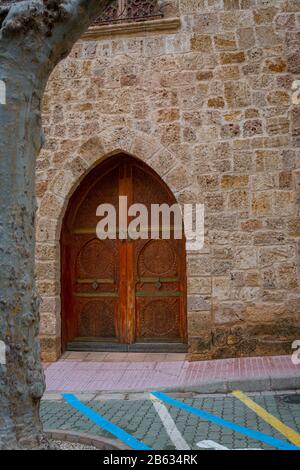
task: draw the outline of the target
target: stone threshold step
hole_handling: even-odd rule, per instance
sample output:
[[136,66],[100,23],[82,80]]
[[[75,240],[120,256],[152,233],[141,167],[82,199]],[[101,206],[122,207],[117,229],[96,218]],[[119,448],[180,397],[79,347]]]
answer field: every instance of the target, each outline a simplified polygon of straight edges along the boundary
[[151,352],[160,353],[187,353],[187,345],[182,343],[177,343],[173,342],[167,343],[144,343],[124,344],[113,342],[98,342],[92,341],[88,342],[80,341],[73,341],[67,344],[67,351],[97,352],[143,352],[147,353]]

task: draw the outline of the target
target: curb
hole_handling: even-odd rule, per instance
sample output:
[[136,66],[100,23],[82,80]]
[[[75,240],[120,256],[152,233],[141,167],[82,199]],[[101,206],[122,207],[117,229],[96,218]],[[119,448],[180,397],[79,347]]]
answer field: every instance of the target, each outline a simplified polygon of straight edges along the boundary
[[197,384],[185,386],[164,388],[164,391],[169,392],[196,392],[201,394],[210,393],[229,393],[236,389],[246,392],[263,392],[270,391],[299,390],[300,388],[300,376],[296,377],[280,377],[274,378],[270,377],[264,378],[238,379]]
[[[238,389],[245,392],[265,392],[269,391],[274,392],[288,390],[300,390],[300,376],[294,377],[291,376],[287,377],[267,377],[263,378],[259,377],[225,380],[220,380],[213,382],[202,382],[191,385],[174,386],[170,387],[155,388],[155,391],[158,391],[172,393],[192,392],[200,394],[221,393],[228,393]],[[153,391],[153,387],[146,389],[134,389],[112,390],[98,390],[86,392],[78,391],[68,392],[80,395],[86,395],[85,400],[90,400],[101,394],[107,395],[114,394],[119,399],[126,399],[125,395],[140,394],[146,394]],[[60,391],[49,391],[45,393],[43,400],[62,399]]]
[[43,432],[49,439],[64,441],[86,445],[94,446],[99,450],[129,450],[130,448],[117,439],[113,439],[102,437],[97,437],[94,435],[78,432],[65,431],[57,429],[49,430]]

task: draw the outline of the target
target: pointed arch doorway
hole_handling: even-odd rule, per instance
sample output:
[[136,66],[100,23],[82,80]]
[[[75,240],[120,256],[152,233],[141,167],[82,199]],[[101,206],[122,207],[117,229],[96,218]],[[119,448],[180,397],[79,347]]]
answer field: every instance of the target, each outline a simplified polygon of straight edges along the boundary
[[61,239],[62,335],[62,349],[96,351],[136,351],[177,352],[186,350],[187,334],[186,295],[186,272],[185,239],[175,239],[173,230],[169,239],[151,239],[151,237],[135,240],[128,237],[122,241],[118,235],[118,225],[116,239],[99,239],[96,234],[96,227],[100,219],[96,216],[97,207],[101,204],[111,204],[116,208],[117,222],[119,218],[119,196],[127,196],[129,205],[136,203],[144,204],[150,210],[150,204],[176,204],[175,197],[157,174],[145,164],[134,158],[126,155],[118,155],[109,158],[92,170],[82,181],[70,200],[62,226]]

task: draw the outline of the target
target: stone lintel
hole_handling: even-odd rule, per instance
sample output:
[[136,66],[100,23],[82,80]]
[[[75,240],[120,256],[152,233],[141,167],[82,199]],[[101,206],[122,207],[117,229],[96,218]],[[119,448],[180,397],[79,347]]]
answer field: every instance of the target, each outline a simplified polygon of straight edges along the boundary
[[111,24],[95,26],[90,27],[82,37],[82,39],[87,40],[93,40],[100,39],[117,35],[123,35],[143,33],[147,32],[170,31],[174,31],[179,29],[181,25],[180,18],[163,18],[161,19],[151,20],[143,22],[130,22],[115,24]]

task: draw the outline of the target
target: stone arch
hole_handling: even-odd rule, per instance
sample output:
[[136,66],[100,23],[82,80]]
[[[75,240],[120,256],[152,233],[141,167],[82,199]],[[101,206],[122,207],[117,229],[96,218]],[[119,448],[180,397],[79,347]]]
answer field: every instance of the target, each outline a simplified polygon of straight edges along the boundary
[[61,346],[61,334],[60,275],[60,233],[65,212],[71,197],[79,183],[92,169],[105,159],[117,153],[125,153],[143,161],[157,173],[168,186],[177,199],[182,189],[190,183],[184,166],[178,163],[176,156],[161,144],[157,138],[122,127],[105,129],[99,134],[91,136],[87,139],[82,138],[81,143],[69,157],[63,167],[48,184],[48,188],[39,203],[36,233],[37,244],[36,249],[36,268],[37,284],[41,298],[41,344],[43,360],[54,361],[60,356]]

